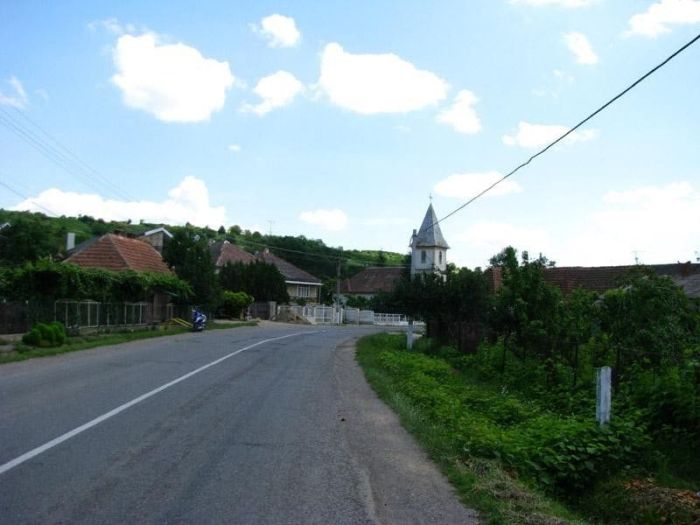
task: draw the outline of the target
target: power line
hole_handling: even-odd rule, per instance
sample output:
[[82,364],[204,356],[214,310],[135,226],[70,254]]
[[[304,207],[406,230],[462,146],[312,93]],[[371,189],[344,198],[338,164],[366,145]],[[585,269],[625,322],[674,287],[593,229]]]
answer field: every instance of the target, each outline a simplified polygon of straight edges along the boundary
[[[244,239],[237,239],[235,243],[246,244],[266,248],[274,251],[278,251],[298,254],[316,258],[320,257],[332,261],[343,260],[347,262],[368,266],[377,264],[376,260],[372,261],[339,255],[324,254],[291,249],[272,246],[266,243],[261,243]],[[387,267],[406,267],[408,265],[393,265]]]
[[56,217],[60,215],[52,211],[40,204],[28,197],[24,195],[4,182],[0,181],[0,184],[11,192],[20,197],[32,203],[39,208]]
[[132,197],[101,175],[60,142],[22,112],[16,109],[17,113],[21,115],[52,142],[49,142],[11,114],[6,110],[0,107],[0,123],[63,170],[72,175],[79,178],[87,185],[99,192],[106,191],[122,199],[133,200]]
[[650,70],[586,117],[562,135],[505,175],[460,206],[432,224],[431,228],[451,217],[482,196],[524,167],[531,163],[536,158],[550,149],[615,102],[673,59],[688,48],[700,40],[700,34],[699,34],[685,44],[656,66]]
[[123,190],[113,183],[94,168],[81,159],[78,155],[63,144],[56,138],[43,128],[35,121],[28,116],[24,111],[14,108],[17,113],[28,122],[42,133],[47,138],[54,143],[80,166],[83,167],[86,171],[91,173],[104,184],[112,188],[121,196],[126,199],[135,200],[134,197],[127,192]]

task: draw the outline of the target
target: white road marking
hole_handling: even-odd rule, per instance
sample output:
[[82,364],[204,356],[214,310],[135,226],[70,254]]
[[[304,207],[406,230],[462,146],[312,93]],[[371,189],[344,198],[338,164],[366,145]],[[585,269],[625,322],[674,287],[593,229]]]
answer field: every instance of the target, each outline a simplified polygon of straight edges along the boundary
[[238,354],[245,351],[261,345],[267,343],[306,334],[318,333],[315,331],[304,331],[259,341],[255,343],[226,355],[140,396],[54,439],[38,447],[33,449],[10,461],[0,466],[0,475],[56,446],[101,423],[137,404],[185,380]]

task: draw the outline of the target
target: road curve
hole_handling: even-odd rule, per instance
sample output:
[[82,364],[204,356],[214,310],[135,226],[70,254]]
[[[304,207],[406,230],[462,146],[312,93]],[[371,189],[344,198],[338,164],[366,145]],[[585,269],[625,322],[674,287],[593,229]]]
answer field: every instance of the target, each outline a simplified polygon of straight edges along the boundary
[[226,523],[247,524],[476,523],[476,515],[458,502],[449,485],[401,427],[392,412],[373,395],[354,360],[353,341],[374,328],[303,327],[268,323],[260,327],[187,334],[132,343],[0,366],[0,523]]

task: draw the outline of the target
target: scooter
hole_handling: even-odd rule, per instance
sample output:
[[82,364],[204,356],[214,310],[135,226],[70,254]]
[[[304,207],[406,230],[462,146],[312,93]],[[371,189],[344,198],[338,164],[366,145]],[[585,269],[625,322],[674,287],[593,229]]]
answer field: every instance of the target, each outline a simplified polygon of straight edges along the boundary
[[197,308],[192,310],[192,321],[193,331],[197,332],[205,330],[207,318],[206,315]]

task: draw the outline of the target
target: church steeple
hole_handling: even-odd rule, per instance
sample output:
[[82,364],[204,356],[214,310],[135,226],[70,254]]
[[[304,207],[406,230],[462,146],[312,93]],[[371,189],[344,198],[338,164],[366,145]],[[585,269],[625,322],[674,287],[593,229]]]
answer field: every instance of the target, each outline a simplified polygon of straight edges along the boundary
[[449,247],[441,231],[438,220],[431,202],[427,210],[420,228],[417,233],[414,229],[410,245],[412,250],[411,277],[418,273],[441,273],[445,272],[447,263],[446,258],[446,252]]

